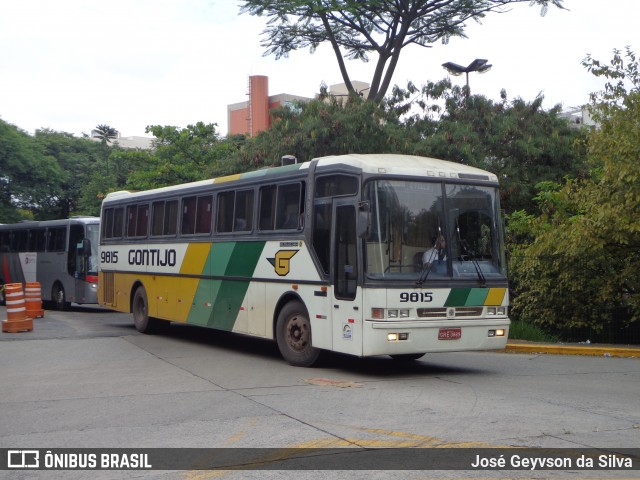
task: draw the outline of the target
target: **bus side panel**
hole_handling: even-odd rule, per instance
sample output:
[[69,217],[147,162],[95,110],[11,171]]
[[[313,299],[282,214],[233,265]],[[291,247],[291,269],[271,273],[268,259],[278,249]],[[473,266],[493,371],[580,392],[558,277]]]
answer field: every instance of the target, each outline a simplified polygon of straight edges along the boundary
[[46,253],[39,253],[37,257],[37,266],[38,276],[41,280],[41,285],[42,299],[47,300],[52,299],[53,286],[58,281],[64,289],[67,301],[75,301],[75,279],[67,274],[66,253],[62,252],[48,252]]
[[252,282],[249,287],[245,303],[245,307],[248,315],[246,332],[253,335],[271,338],[272,334],[271,324],[270,320],[271,318],[266,309],[266,284],[262,282]]

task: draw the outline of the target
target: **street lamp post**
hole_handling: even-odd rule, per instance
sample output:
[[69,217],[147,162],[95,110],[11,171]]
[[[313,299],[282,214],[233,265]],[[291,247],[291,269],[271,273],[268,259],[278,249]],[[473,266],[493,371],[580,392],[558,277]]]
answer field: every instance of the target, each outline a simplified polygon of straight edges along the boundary
[[469,92],[469,73],[472,72],[485,73],[491,69],[492,65],[487,63],[489,61],[485,59],[476,59],[472,62],[466,67],[464,67],[452,62],[447,62],[442,65],[451,75],[458,76],[464,73],[466,74],[466,83],[467,89]]

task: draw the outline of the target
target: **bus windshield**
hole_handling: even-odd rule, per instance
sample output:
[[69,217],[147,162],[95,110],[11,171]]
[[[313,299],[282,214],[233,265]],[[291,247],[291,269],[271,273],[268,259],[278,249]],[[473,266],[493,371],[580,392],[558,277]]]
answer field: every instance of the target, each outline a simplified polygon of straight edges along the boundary
[[371,279],[398,279],[423,281],[429,279],[478,279],[482,282],[492,278],[505,278],[504,252],[500,219],[499,198],[495,187],[435,182],[392,180],[370,181],[365,188],[365,200],[370,206],[370,230],[365,242],[365,254],[366,276]]

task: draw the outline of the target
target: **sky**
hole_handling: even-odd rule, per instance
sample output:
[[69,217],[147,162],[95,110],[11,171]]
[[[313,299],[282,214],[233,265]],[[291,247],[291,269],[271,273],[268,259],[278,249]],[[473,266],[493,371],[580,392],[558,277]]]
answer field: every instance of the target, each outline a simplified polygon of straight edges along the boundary
[[[246,100],[249,75],[268,75],[270,96],[283,93],[311,97],[318,93],[322,83],[329,85],[343,82],[332,50],[325,44],[312,54],[307,49],[294,52],[285,60],[265,55],[260,43],[267,19],[239,13],[239,2],[230,0],[0,0],[0,119],[32,134],[40,127],[81,135],[104,123],[115,128],[124,136],[151,136],[144,131],[148,125],[170,125],[182,128],[199,121],[217,124],[221,135],[227,134],[227,105]],[[450,61],[465,66],[477,58],[488,59],[493,68],[485,74],[469,74],[470,91],[498,101],[503,87],[511,100],[518,97],[530,102],[542,93],[546,109],[560,103],[567,110],[588,103],[589,93],[602,89],[605,80],[594,77],[580,63],[588,54],[608,64],[614,51],[629,46],[640,55],[640,0],[563,0],[567,11],[551,7],[543,18],[539,6],[529,6],[529,2],[513,5],[508,13],[486,15],[481,24],[471,21],[467,23],[466,38],[453,38],[448,44],[436,43],[430,49],[412,45],[403,50],[392,82],[404,87],[409,80],[419,86],[448,76],[441,64]],[[376,62],[349,61],[350,79],[369,82]],[[454,84],[464,85],[465,77],[452,77]]]

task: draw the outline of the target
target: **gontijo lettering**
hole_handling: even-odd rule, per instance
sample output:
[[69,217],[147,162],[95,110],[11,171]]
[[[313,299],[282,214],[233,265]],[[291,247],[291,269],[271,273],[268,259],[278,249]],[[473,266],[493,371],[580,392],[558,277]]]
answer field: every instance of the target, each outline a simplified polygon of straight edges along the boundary
[[129,265],[139,265],[162,266],[176,266],[176,259],[177,255],[175,249],[133,249],[128,251],[128,261]]

